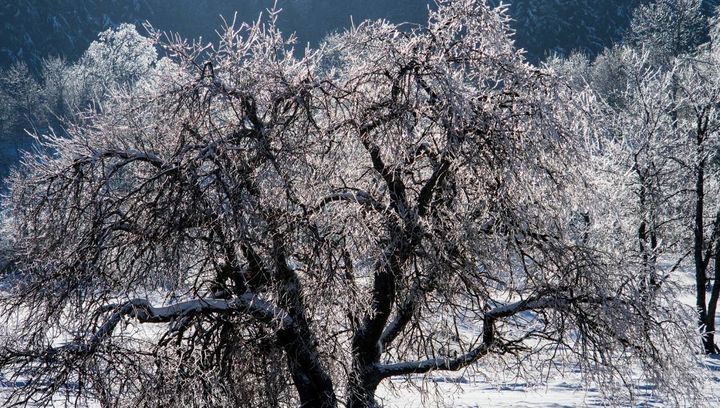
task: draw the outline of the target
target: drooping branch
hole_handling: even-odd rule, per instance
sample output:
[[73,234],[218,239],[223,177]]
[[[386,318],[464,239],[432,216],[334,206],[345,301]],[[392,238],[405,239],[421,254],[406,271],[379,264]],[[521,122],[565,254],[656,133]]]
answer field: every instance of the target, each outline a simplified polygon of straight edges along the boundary
[[386,210],[386,206],[385,206],[374,198],[369,193],[359,190],[357,191],[347,191],[331,194],[323,198],[317,206],[313,210],[313,212],[318,211],[328,204],[335,202],[348,202],[355,203],[369,209],[379,212],[383,212]]
[[474,363],[498,346],[494,325],[498,319],[512,316],[524,311],[544,309],[562,309],[571,303],[599,304],[612,298],[599,298],[588,296],[576,296],[572,297],[536,295],[527,299],[496,307],[484,314],[483,321],[483,331],[481,343],[476,347],[466,353],[453,358],[445,357],[416,361],[390,364],[378,364],[376,368],[378,375],[382,378],[412,374],[420,374],[438,370],[455,371]]
[[437,358],[420,361],[380,365],[377,370],[380,377],[384,378],[412,374],[420,374],[438,370],[456,371],[477,361],[488,353],[491,349],[492,344],[483,342],[477,347],[461,356],[453,358]]
[[283,309],[278,308],[250,293],[246,293],[234,299],[195,299],[163,307],[155,307],[146,299],[134,299],[119,305],[110,305],[102,308],[115,310],[92,336],[88,341],[70,343],[51,350],[51,354],[58,352],[67,352],[73,354],[89,354],[95,351],[100,344],[113,333],[118,324],[125,318],[132,318],[142,323],[165,323],[174,321],[178,319],[204,314],[223,313],[241,313],[249,315],[264,323],[275,324],[279,330],[288,330],[293,326],[294,322]]
[[497,319],[514,315],[522,311],[539,308],[547,307],[550,303],[548,299],[534,299],[530,299],[516,302],[507,305],[499,306],[486,313],[483,320],[483,334],[481,344],[463,355],[453,358],[437,358],[419,361],[379,365],[377,368],[380,377],[385,378],[416,373],[417,374],[437,370],[457,370],[473,363],[488,353],[495,344],[496,340],[494,328],[494,324]]

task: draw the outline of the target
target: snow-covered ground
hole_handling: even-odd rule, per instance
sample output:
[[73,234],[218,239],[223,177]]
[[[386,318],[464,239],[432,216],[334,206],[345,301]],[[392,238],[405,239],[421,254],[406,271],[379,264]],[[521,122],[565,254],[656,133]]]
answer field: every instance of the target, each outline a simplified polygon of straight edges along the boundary
[[[533,408],[592,407],[604,407],[610,405],[597,387],[583,385],[579,371],[571,369],[559,370],[552,375],[542,375],[543,380],[536,383],[528,383],[515,377],[513,372],[498,372],[496,367],[485,366],[486,362],[482,360],[478,363],[478,372],[485,372],[484,376],[466,373],[436,373],[420,384],[423,389],[405,387],[402,380],[381,384],[377,397],[382,406],[388,408],[414,408],[418,407],[439,408],[455,407],[460,408],[502,407]],[[666,406],[650,385],[639,381],[634,387],[634,398],[633,402],[618,405],[647,408]],[[674,273],[673,281],[679,287],[678,300],[691,306],[695,303],[694,292],[694,277],[688,268]],[[707,389],[707,395],[715,406],[720,407],[720,355],[705,359],[712,377]],[[13,385],[0,376],[0,406],[2,402],[3,392],[7,392]],[[142,331],[145,335],[153,337],[147,327],[143,327]],[[57,407],[65,406],[63,399],[58,397]],[[716,321],[720,328],[720,317]]]
[[[424,402],[425,406],[443,408],[449,407],[468,408],[495,407],[514,407],[553,408],[586,406],[591,407],[606,406],[596,389],[585,389],[576,382],[568,382],[560,380],[543,386],[522,384],[509,384],[498,386],[485,383],[471,383],[455,386],[448,384],[438,384],[438,393],[423,400],[418,393],[408,392],[382,394],[382,401],[385,407],[400,408],[410,408],[419,406]],[[649,407],[658,407],[663,405],[648,391],[638,395],[638,401],[636,406]]]
[[[378,393],[379,401],[387,408],[413,408],[421,406],[431,408],[483,408],[487,407],[498,408],[550,408],[573,407],[605,407],[610,405],[597,388],[584,386],[578,373],[569,372],[561,375],[557,375],[542,384],[530,384],[522,382],[492,383],[479,380],[469,380],[462,377],[460,381],[449,381],[441,376],[427,382],[422,391],[399,387],[394,389],[388,386],[382,387]],[[654,387],[648,384],[638,383],[633,389],[634,399],[631,403],[620,403],[616,406],[648,408],[669,406],[654,391]],[[720,356],[706,358],[706,364],[712,377],[707,385],[707,393],[711,406],[720,407]]]
[[[601,395],[597,388],[583,386],[578,375],[568,374],[564,377],[558,377],[539,385],[520,383],[493,384],[486,382],[467,381],[463,383],[437,382],[428,388],[429,392],[412,391],[408,390],[392,391],[385,387],[379,392],[379,399],[385,408],[413,408],[421,406],[432,408],[496,408],[550,408],[573,407],[605,407],[610,405]],[[646,408],[667,406],[654,392],[652,386],[639,384],[634,391],[634,402],[619,405]],[[720,358],[708,358],[707,362],[715,378],[708,386],[708,396],[720,406],[720,400],[715,389],[720,388]]]
[[[396,389],[386,386],[379,390],[379,399],[385,408],[412,408],[422,406],[430,408],[461,408],[508,407],[519,408],[604,407],[609,405],[597,388],[584,386],[579,374],[570,370],[557,374],[542,384],[530,384],[523,382],[489,382],[461,377],[460,381],[449,381],[441,375],[434,377],[425,388],[424,393],[419,390]],[[679,289],[677,300],[691,307],[695,305],[695,278],[691,268],[684,268],[673,273],[672,279]],[[634,388],[634,402],[619,405],[646,408],[667,406],[653,391],[653,387],[648,384],[639,383]],[[706,364],[712,377],[707,385],[707,397],[720,408],[720,355],[706,358]],[[668,262],[660,268],[672,268],[672,263]],[[716,319],[716,327],[720,327],[720,314]],[[482,371],[483,362],[479,363]]]

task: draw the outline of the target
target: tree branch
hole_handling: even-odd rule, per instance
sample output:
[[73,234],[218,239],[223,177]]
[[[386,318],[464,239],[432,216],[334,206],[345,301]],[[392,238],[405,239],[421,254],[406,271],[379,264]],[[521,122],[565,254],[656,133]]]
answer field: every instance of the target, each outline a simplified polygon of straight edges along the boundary
[[102,308],[115,310],[88,341],[71,343],[50,350],[51,354],[59,352],[68,352],[74,354],[91,354],[106,338],[110,336],[123,318],[135,318],[141,323],[162,323],[171,322],[176,319],[203,314],[241,312],[252,316],[258,320],[267,323],[276,323],[280,329],[289,329],[294,323],[284,310],[278,308],[250,293],[246,293],[237,298],[231,299],[195,299],[164,307],[155,307],[146,299],[133,299],[121,305],[112,305]]
[[387,209],[382,203],[378,201],[365,191],[346,191],[344,192],[340,192],[329,195],[323,198],[317,206],[311,210],[311,213],[317,212],[329,203],[342,201],[356,203],[366,208],[374,210],[378,212],[383,212]]
[[378,375],[382,378],[411,374],[419,374],[437,370],[443,370],[454,371],[470,365],[489,353],[496,342],[494,324],[497,319],[514,315],[522,311],[552,307],[556,307],[558,303],[567,300],[559,297],[545,298],[537,296],[494,308],[484,315],[482,342],[479,346],[460,356],[452,358],[436,358],[425,360],[391,364],[381,364],[376,367]]

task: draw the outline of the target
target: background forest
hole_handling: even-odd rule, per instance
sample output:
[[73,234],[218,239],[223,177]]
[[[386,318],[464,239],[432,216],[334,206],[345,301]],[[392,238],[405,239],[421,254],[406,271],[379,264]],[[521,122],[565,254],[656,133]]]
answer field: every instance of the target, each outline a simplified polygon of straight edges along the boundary
[[[110,0],[52,0],[9,0],[0,4],[0,22],[3,34],[0,38],[0,67],[4,78],[0,90],[0,175],[6,175],[10,166],[18,160],[18,151],[30,147],[24,129],[41,128],[48,124],[48,117],[64,113],[38,100],[52,98],[52,92],[42,92],[44,66],[75,63],[99,33],[122,23],[132,23],[143,33],[142,25],[147,21],[158,30],[178,33],[180,37],[213,41],[222,22],[221,15],[230,20],[235,13],[240,21],[252,20],[274,3],[269,0],[179,0],[175,1],[141,0],[124,1]],[[572,51],[593,57],[612,44],[621,41],[629,29],[633,10],[650,0],[516,0],[509,2],[510,25],[515,31],[515,44],[526,51],[525,56],[530,62],[538,64],[549,56],[568,56]],[[434,2],[423,0],[401,0],[390,2],[378,0],[279,0],[276,5],[284,11],[279,17],[278,25],[284,33],[296,33],[298,40],[295,52],[301,53],[305,44],[316,46],[328,35],[349,27],[353,18],[358,22],[367,19],[386,19],[393,22],[421,23],[427,18],[427,9]],[[719,0],[703,0],[701,9],[704,16],[711,16]],[[500,4],[499,0],[490,0],[490,4]],[[19,91],[20,87],[27,87],[29,91]],[[21,92],[24,98],[14,97]]]
[[[196,1],[186,0],[166,1],[158,0],[98,1],[60,0],[54,1],[7,0],[0,7],[0,22],[3,28],[3,35],[0,39],[0,66],[7,67],[14,61],[24,61],[36,70],[42,59],[51,56],[63,56],[69,60],[77,59],[99,32],[123,22],[140,24],[147,21],[160,30],[179,32],[185,39],[202,37],[212,41],[221,22],[219,15],[230,19],[236,11],[241,21],[251,20],[274,3],[268,0],[206,0]],[[649,0],[607,0],[602,2],[587,0],[515,0],[508,3],[517,46],[526,49],[529,61],[538,62],[551,53],[565,54],[574,50],[594,55],[613,42],[619,41],[628,29],[633,10],[639,5],[649,3]],[[433,2],[424,0],[401,0],[390,2],[375,0],[278,0],[277,5],[285,11],[279,18],[279,25],[284,32],[297,34],[300,44],[309,43],[316,46],[327,34],[349,26],[351,16],[357,21],[382,18],[395,22],[422,23],[426,19],[428,6]],[[719,0],[702,0],[703,15],[710,16]],[[491,4],[500,4],[498,0],[491,0]]]

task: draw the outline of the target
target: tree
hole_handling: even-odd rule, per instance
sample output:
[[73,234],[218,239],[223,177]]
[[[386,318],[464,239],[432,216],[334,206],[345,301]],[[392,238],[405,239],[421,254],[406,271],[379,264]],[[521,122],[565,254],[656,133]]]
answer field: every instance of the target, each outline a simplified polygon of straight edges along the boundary
[[0,22],[4,29],[4,34],[0,41],[0,66],[6,67],[15,62],[25,61],[34,75],[39,74],[43,59],[49,55],[62,55],[71,60],[77,59],[99,32],[115,26],[121,22],[136,22],[140,23],[153,14],[157,1],[135,0],[124,2],[112,2],[93,0],[35,0],[31,1],[17,0],[6,0],[0,8]]
[[717,34],[714,19],[710,27],[710,42],[702,45],[704,19],[700,13],[701,1],[659,1],[636,10],[629,42],[636,47],[617,46],[604,52],[591,64],[576,63],[578,59],[552,62],[559,71],[570,76],[577,92],[586,88],[602,102],[594,101],[589,109],[594,112],[583,131],[597,135],[603,147],[596,150],[595,157],[605,162],[598,174],[605,178],[608,172],[633,184],[635,198],[620,200],[616,207],[628,209],[625,220],[636,226],[641,257],[652,277],[657,271],[654,265],[663,252],[676,258],[674,269],[681,265],[686,256],[691,255],[695,277],[697,318],[704,337],[705,353],[714,353],[718,350],[714,340],[716,308],[720,295],[719,264],[714,261],[719,254],[717,240],[719,221],[717,209],[717,97],[717,58],[713,40]]
[[685,224],[688,213],[685,209],[687,186],[687,175],[681,163],[687,152],[685,139],[677,137],[676,104],[676,73],[672,70],[667,71],[653,66],[652,57],[649,53],[626,46],[617,46],[604,52],[587,68],[570,63],[571,68],[585,79],[585,84],[574,81],[577,92],[588,92],[593,96],[582,132],[592,135],[591,154],[597,162],[590,176],[614,181],[607,184],[608,194],[616,197],[617,203],[616,211],[623,213],[623,224],[630,228],[621,235],[636,248],[627,254],[634,254],[639,266],[638,271],[650,286],[659,285],[667,276],[667,271],[658,270],[658,257],[676,257],[674,269],[692,251],[686,251]]
[[0,74],[0,97],[4,102],[1,115],[3,119],[0,129],[2,132],[14,130],[22,123],[32,123],[38,113],[35,107],[41,102],[41,88],[37,81],[33,78],[29,71],[28,66],[24,63],[20,62],[14,64],[8,69]]
[[158,55],[152,40],[139,34],[135,26],[131,24],[122,24],[116,28],[104,31],[98,35],[97,41],[93,41],[78,61],[67,70],[67,76],[69,84],[69,90],[66,103],[76,109],[83,108],[89,103],[99,103],[106,99],[108,93],[118,87],[131,86],[143,78],[149,75],[158,60]]
[[64,58],[58,57],[50,57],[42,60],[41,68],[44,103],[41,109],[51,113],[60,118],[65,117],[72,108],[68,104],[68,95],[71,91],[70,87],[69,68],[67,63]]
[[688,179],[694,181],[691,191],[691,200],[694,204],[692,215],[693,251],[696,281],[696,302],[706,353],[715,353],[719,351],[715,343],[715,318],[720,292],[720,207],[717,199],[718,189],[718,161],[717,152],[719,147],[720,119],[717,101],[720,96],[720,85],[716,79],[718,74],[716,56],[703,52],[681,62],[680,101],[678,119],[678,126],[681,132],[687,135],[688,151],[687,159],[681,162],[687,171]]
[[706,40],[706,20],[703,14],[703,0],[657,0],[652,3],[645,5],[640,5],[634,12],[629,36],[629,40],[634,46],[642,48],[651,54],[653,62],[657,65],[667,65],[671,63],[673,58],[682,54],[691,53],[702,43]]
[[153,77],[161,67],[156,67],[158,56],[152,39],[140,35],[134,25],[122,24],[115,29],[109,29],[99,34],[97,41],[92,42],[79,61],[73,64],[67,64],[63,58],[51,57],[43,59],[40,65],[40,77],[36,78],[24,62],[16,63],[0,75],[0,99],[5,100],[0,115],[2,132],[10,135],[22,133],[28,128],[45,128],[58,121],[77,120],[79,114],[90,107],[97,107],[107,98],[109,93],[119,87],[132,87],[141,80],[146,81]]
[[508,17],[478,0],[440,1],[424,29],[405,31],[385,22],[366,22],[299,60],[272,22],[227,27],[220,43],[211,49],[179,40],[164,44],[178,65],[140,93],[129,90],[115,94],[102,112],[68,131],[69,137],[45,136],[44,149],[25,158],[22,170],[11,176],[7,223],[19,267],[1,300],[6,316],[0,363],[6,377],[26,381],[11,397],[12,402],[48,404],[57,392],[110,405],[261,406],[298,403],[304,406],[374,407],[377,386],[387,378],[466,368],[490,356],[519,369],[548,365],[554,354],[577,360],[588,378],[607,385],[630,384],[629,358],[663,389],[683,386],[685,394],[668,393],[676,402],[701,396],[694,329],[689,329],[668,285],[649,292],[624,263],[603,225],[588,222],[580,240],[572,227],[573,209],[590,198],[575,167],[572,137],[565,128],[568,112],[557,104],[559,88],[550,74],[526,64],[509,39]]
[[[717,240],[720,226],[720,213],[717,200],[717,137],[719,128],[717,99],[720,95],[717,80],[717,57],[713,51],[713,41],[701,45],[707,31],[705,20],[701,13],[701,2],[694,0],[684,1],[659,1],[652,5],[640,8],[636,13],[633,26],[633,39],[654,56],[653,60],[668,71],[672,80],[670,90],[671,100],[666,110],[671,120],[665,127],[672,132],[674,139],[684,144],[684,150],[680,154],[668,155],[666,160],[677,163],[684,180],[692,180],[692,185],[685,185],[687,202],[693,203],[691,211],[686,211],[692,244],[688,245],[692,250],[696,281],[696,305],[706,353],[719,352],[714,340],[717,303],[720,296],[720,244]],[[715,28],[711,27],[711,36],[715,36]],[[690,208],[679,203],[678,208]]]

